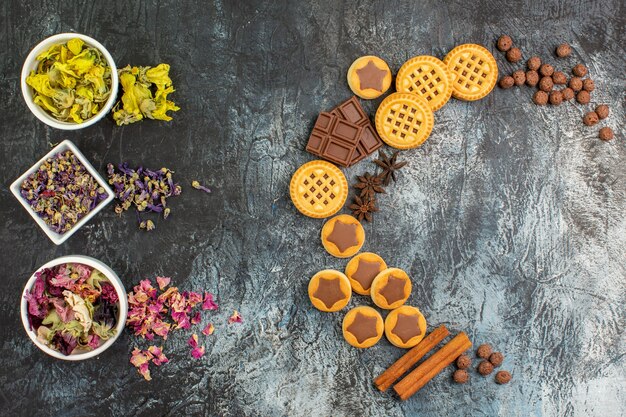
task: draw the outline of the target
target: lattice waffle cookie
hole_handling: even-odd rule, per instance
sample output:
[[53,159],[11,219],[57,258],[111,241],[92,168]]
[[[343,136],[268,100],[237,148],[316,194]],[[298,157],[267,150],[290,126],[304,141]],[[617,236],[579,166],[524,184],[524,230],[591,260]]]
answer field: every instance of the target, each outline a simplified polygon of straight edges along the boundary
[[398,92],[417,94],[425,98],[432,110],[435,111],[442,107],[450,99],[452,92],[452,80],[445,63],[436,58],[431,56],[417,56],[404,63],[398,72],[396,78],[396,88]]
[[434,122],[434,118],[433,113],[428,103],[423,97],[416,94],[406,93],[394,93],[385,98],[378,108],[375,119],[376,127],[380,137],[390,146],[400,149],[408,149],[416,147],[422,144],[429,136],[432,130]]
[[315,218],[325,218],[334,214],[342,208],[347,198],[348,192],[348,184],[346,178],[339,168],[328,162],[320,160],[314,160],[303,165],[296,171],[292,177],[290,184],[290,195],[293,202],[297,209],[304,215]]
[[452,94],[455,98],[468,101],[472,101],[480,99],[486,96],[495,86],[498,76],[498,70],[496,61],[490,52],[485,48],[479,45],[473,44],[464,44],[456,47],[447,54],[444,61],[452,78]]

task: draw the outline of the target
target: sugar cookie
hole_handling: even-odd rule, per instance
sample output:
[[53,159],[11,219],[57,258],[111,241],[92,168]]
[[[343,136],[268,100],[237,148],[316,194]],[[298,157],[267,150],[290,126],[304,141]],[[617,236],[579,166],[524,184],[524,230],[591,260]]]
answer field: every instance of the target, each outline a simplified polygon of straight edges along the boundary
[[375,277],[382,271],[388,267],[385,262],[379,255],[369,252],[363,252],[352,258],[348,263],[345,270],[345,274],[350,280],[353,292],[363,295],[370,295],[371,289],[371,285]]
[[472,101],[480,99],[486,96],[495,86],[498,76],[498,69],[496,61],[490,52],[482,46],[474,44],[464,44],[456,47],[447,54],[444,61],[452,78],[452,94],[455,98],[468,101]]
[[416,147],[422,144],[428,137],[432,130],[434,122],[433,112],[425,99],[419,95],[407,93],[394,93],[385,98],[377,109],[375,120],[376,128],[382,140],[390,146],[400,149],[408,149]]
[[410,279],[406,272],[398,268],[388,268],[378,274],[372,283],[371,288],[371,294],[373,302],[380,308],[391,310],[396,308],[404,304],[410,295],[412,286]]
[[314,160],[303,165],[296,171],[292,177],[290,184],[290,195],[293,202],[297,209],[303,214],[310,217],[319,218],[323,218],[328,217],[334,214],[342,208],[347,198],[348,192],[348,184],[345,176],[338,167],[328,162],[320,160]]
[[377,98],[389,89],[392,79],[392,74],[386,62],[375,56],[364,56],[355,60],[350,67],[347,74],[347,78],[350,89],[358,96],[365,99],[370,99]]
[[351,297],[351,289],[350,282],[344,274],[335,270],[322,270],[314,275],[311,279],[308,286],[308,293],[311,301],[316,309],[326,312],[332,312],[339,311],[347,305]]
[[350,215],[342,214],[332,218],[325,223],[321,232],[321,238],[324,248],[332,255],[339,258],[344,258],[352,256],[360,250],[365,240],[365,233],[363,227],[357,219]]
[[384,324],[380,313],[371,307],[365,306],[360,306],[352,309],[344,317],[342,325],[343,335],[346,341],[351,345],[358,348],[367,348],[376,344],[382,336],[384,331]]
[[396,91],[404,93],[411,93],[419,95],[426,99],[431,109],[435,111],[445,105],[450,98],[452,93],[452,81],[446,64],[437,58],[430,56],[417,56],[404,63],[398,72],[396,79]]
[[395,309],[388,314],[385,320],[385,334],[388,340],[394,345],[401,348],[409,348],[418,344],[424,337],[426,333],[426,320],[418,308],[410,306],[402,306]]

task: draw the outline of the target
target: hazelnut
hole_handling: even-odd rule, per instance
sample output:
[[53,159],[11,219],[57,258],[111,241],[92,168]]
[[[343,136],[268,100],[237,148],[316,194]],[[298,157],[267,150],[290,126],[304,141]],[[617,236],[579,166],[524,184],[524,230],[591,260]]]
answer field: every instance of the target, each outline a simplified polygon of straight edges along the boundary
[[583,123],[587,126],[592,126],[598,123],[599,119],[597,114],[593,111],[586,113],[583,117]]
[[605,141],[609,141],[613,139],[614,138],[614,134],[611,128],[609,127],[604,127],[600,129],[599,134],[599,138]]
[[526,72],[526,84],[529,86],[534,87],[538,84],[539,80],[539,75],[537,71],[533,70],[530,70]]
[[540,66],[539,73],[543,76],[551,76],[554,72],[554,68],[552,65],[548,64],[544,64]]
[[570,45],[569,45],[565,43],[558,45],[556,49],[556,55],[561,58],[566,57],[570,55],[572,51]]
[[506,76],[502,78],[501,78],[499,82],[499,86],[504,89],[506,89],[511,88],[514,84],[514,80],[512,76]]
[[554,90],[549,93],[549,101],[551,105],[560,105],[563,101],[563,96],[561,91]]
[[472,362],[469,356],[464,354],[464,355],[459,356],[456,361],[456,366],[460,369],[466,369],[470,367]]
[[489,357],[489,361],[494,367],[498,367],[502,364],[504,359],[504,355],[500,352],[493,352]]
[[506,384],[511,381],[512,377],[510,373],[507,371],[500,371],[496,373],[495,379],[496,383],[501,384]]
[[522,59],[522,54],[520,49],[516,47],[513,47],[507,51],[506,54],[506,59],[510,62],[515,63]]
[[588,70],[587,69],[583,64],[577,64],[577,65],[573,67],[572,72],[575,76],[582,77],[586,75]]
[[548,92],[552,90],[554,84],[553,83],[552,78],[548,76],[543,76],[539,82],[539,89],[543,91]]
[[533,102],[537,105],[546,105],[548,101],[549,97],[547,93],[543,91],[539,90],[533,95]]
[[469,379],[469,375],[467,371],[462,369],[458,369],[460,370],[456,370],[453,374],[453,378],[454,382],[461,384],[467,383]]
[[574,98],[574,92],[571,88],[567,87],[562,90],[561,91],[563,98],[564,101],[568,101]]
[[589,78],[587,78],[583,80],[583,90],[590,92],[591,92],[595,89],[595,85],[593,80]]
[[583,104],[588,104],[590,101],[590,95],[588,91],[582,90],[577,93],[576,99],[578,103]]
[[481,361],[478,367],[478,371],[482,376],[486,376],[492,373],[494,369],[493,365],[488,361],[486,360],[482,360],[484,361]]
[[498,38],[497,43],[497,47],[500,51],[505,52],[506,52],[512,48],[513,42],[511,38],[507,35],[502,35]]
[[569,81],[568,85],[572,90],[576,92],[580,91],[583,87],[583,82],[581,78],[579,77],[571,77]]
[[538,56],[534,56],[527,60],[527,66],[529,70],[537,71],[540,68],[541,64],[541,60]]
[[482,344],[478,347],[477,352],[477,356],[483,359],[487,359],[491,354],[492,353],[492,349],[491,345],[487,344]]
[[567,83],[567,77],[563,72],[559,71],[555,71],[552,76],[553,82],[558,85],[563,85]]
[[524,84],[526,80],[525,72],[522,70],[518,70],[514,72],[513,72],[512,76],[514,80],[514,84],[517,86],[520,86]]
[[608,117],[609,113],[609,108],[607,105],[601,104],[603,105],[598,105],[595,110],[596,114],[598,115],[599,119],[604,119]]

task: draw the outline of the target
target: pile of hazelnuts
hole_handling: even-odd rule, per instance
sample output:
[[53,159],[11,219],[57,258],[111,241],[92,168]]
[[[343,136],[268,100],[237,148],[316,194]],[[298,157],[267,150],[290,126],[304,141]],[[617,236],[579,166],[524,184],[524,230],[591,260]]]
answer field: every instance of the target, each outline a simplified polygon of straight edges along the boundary
[[[490,344],[481,344],[478,348],[476,353],[477,357],[482,359],[477,368],[478,373],[485,377],[489,375],[504,362],[504,355],[500,352],[494,352]],[[472,364],[472,360],[466,353],[457,358],[455,364],[458,369],[453,374],[453,378],[454,382],[462,384],[469,382],[469,375],[468,370]],[[512,377],[509,371],[501,370],[496,373],[495,382],[502,385],[510,382]]]
[[[526,85],[538,88],[532,99],[536,105],[544,105],[549,104],[557,106],[565,101],[569,101],[575,98],[579,104],[586,105],[591,101],[591,92],[595,90],[595,83],[590,77],[584,78],[588,73],[587,67],[582,64],[575,65],[572,69],[572,75],[569,79],[563,71],[556,71],[551,64],[545,63],[536,55],[527,60],[527,71],[520,69],[515,71],[510,75],[503,76],[498,83],[501,88],[506,89],[516,86]],[[514,46],[511,37],[502,34],[497,41],[497,48],[505,54],[507,60],[512,63],[517,63],[523,58],[520,48]],[[583,116],[583,123],[588,126],[592,126],[609,116],[609,107],[603,104],[596,107],[595,111],[590,111]],[[565,58],[571,55],[572,49],[569,45],[564,43],[557,46],[555,53],[558,58]],[[610,127],[602,127],[599,132],[599,137],[606,141],[614,139],[614,134]],[[555,86],[565,86],[558,91]]]

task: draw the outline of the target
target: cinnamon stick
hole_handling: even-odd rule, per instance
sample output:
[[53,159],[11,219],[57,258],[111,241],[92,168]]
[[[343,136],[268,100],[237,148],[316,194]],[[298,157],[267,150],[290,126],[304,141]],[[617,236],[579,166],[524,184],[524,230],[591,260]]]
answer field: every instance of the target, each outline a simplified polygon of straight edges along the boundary
[[418,344],[400,358],[385,371],[374,380],[375,385],[380,391],[384,392],[398,379],[403,375],[415,364],[430,351],[450,333],[445,326],[441,325],[429,334]]
[[424,386],[442,370],[453,362],[455,359],[472,346],[471,342],[465,333],[461,332],[416,368],[397,384],[394,387],[395,392],[399,395],[402,400],[406,400]]

